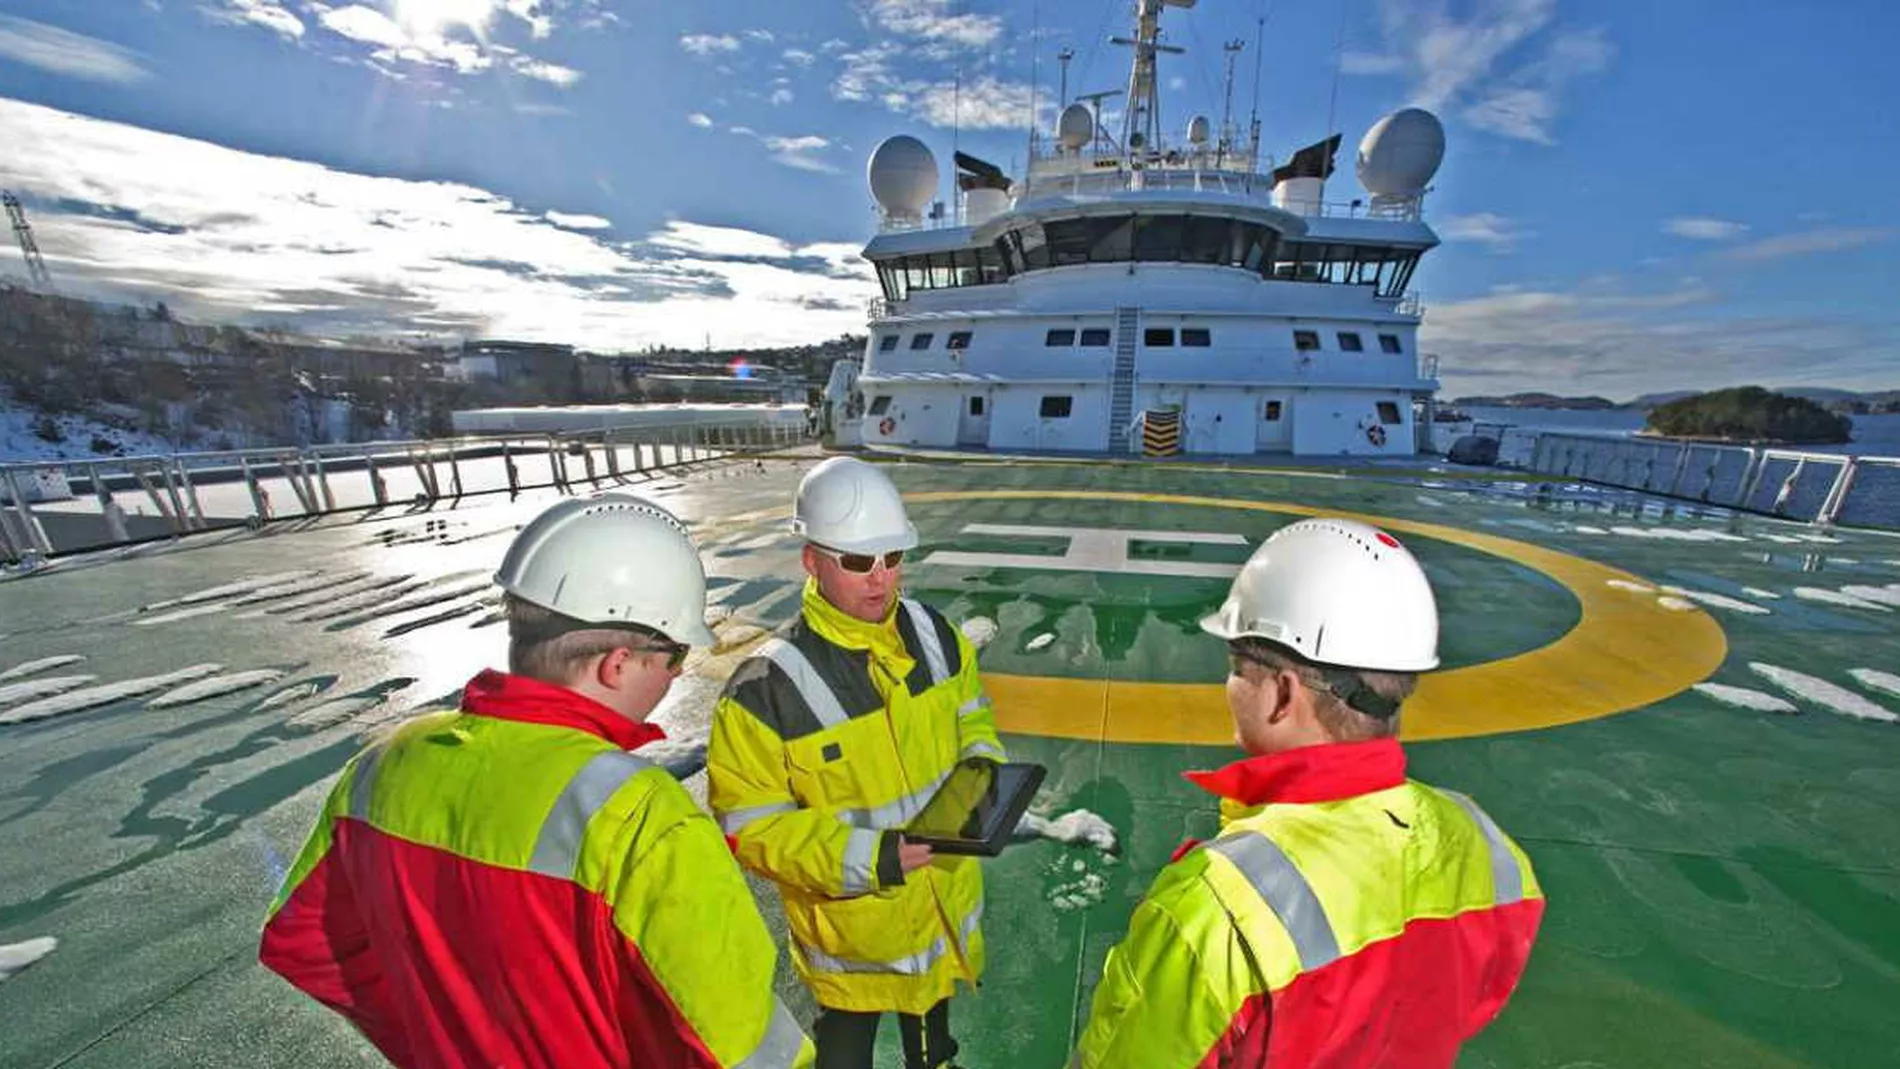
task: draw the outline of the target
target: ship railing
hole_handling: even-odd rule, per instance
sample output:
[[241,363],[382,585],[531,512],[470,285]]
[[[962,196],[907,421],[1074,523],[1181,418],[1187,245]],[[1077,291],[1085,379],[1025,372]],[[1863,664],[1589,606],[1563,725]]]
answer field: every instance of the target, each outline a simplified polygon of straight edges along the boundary
[[640,482],[683,467],[783,450],[807,441],[812,428],[804,421],[762,413],[754,416],[555,433],[520,433],[298,447],[292,446],[0,464],[0,565],[31,565],[61,555],[217,531],[245,532],[342,513],[399,516],[428,511],[465,497],[551,488],[566,493]]
[[1512,427],[1473,427],[1473,431],[1500,439],[1498,464],[1545,474],[1815,524],[1900,529],[1900,457],[1835,454],[1770,447],[1757,447],[1667,439],[1520,431]]
[[865,309],[867,320],[877,322],[892,318],[895,314],[894,302],[884,297],[874,297],[867,300]]

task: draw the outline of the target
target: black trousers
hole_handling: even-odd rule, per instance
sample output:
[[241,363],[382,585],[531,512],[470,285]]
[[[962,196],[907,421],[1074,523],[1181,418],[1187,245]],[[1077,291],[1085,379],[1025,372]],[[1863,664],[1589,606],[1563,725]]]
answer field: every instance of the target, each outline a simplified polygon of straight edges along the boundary
[[[816,1048],[816,1069],[872,1069],[876,1036],[882,1013],[854,1012],[823,1008],[814,1024],[814,1040]],[[945,998],[921,1016],[897,1013],[906,1069],[940,1069],[954,1060],[958,1047],[948,1028],[949,1000]]]

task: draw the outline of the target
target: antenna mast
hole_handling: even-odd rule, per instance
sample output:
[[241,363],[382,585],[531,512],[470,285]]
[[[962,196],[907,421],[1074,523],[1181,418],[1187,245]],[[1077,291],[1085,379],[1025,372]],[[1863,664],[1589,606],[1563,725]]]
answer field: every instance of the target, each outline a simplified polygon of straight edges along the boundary
[[1183,54],[1184,48],[1160,44],[1159,16],[1165,7],[1193,8],[1198,0],[1139,0],[1136,35],[1133,39],[1121,37],[1109,38],[1112,43],[1134,48],[1134,61],[1128,88],[1123,142],[1132,164],[1139,167],[1142,148],[1159,148],[1158,86],[1155,58],[1158,53]]
[[1217,153],[1216,168],[1223,169],[1225,156],[1233,146],[1236,132],[1232,125],[1232,99],[1236,62],[1239,52],[1244,49],[1244,40],[1234,39],[1224,44],[1225,60],[1224,102]]
[[26,219],[23,206],[16,196],[10,192],[0,193],[0,203],[4,206],[23,254],[30,279],[36,289],[49,293],[52,287],[50,275],[29,224]]
[[1261,83],[1262,63],[1264,55],[1264,29],[1266,17],[1264,10],[1257,18],[1256,57],[1256,66],[1254,77],[1252,109],[1250,118],[1249,165],[1249,185],[1250,189],[1252,176],[1258,173],[1259,165],[1259,150],[1261,126],[1259,116],[1259,103]]
[[1068,104],[1067,89],[1067,82],[1069,65],[1075,54],[1073,49],[1065,45],[1057,54],[1057,58],[1061,66],[1060,89],[1058,112]]

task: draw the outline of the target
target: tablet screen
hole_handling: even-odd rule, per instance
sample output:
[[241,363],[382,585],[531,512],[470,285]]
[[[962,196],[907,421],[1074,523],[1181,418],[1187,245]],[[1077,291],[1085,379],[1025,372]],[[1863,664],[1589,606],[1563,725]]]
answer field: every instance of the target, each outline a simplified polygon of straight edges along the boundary
[[1028,786],[1032,766],[993,763],[986,761],[967,761],[959,764],[924,809],[907,827],[907,832],[928,838],[982,840],[994,839],[998,830],[994,825],[1007,814],[1011,802]]

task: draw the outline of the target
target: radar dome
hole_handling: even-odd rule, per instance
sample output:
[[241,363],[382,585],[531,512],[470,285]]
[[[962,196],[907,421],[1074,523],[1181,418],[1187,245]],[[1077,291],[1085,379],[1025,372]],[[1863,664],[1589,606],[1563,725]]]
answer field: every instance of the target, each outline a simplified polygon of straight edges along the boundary
[[867,169],[868,182],[872,194],[886,214],[903,217],[919,217],[937,195],[940,177],[937,161],[928,147],[914,136],[898,135],[886,139],[872,152]]
[[1058,140],[1062,147],[1071,151],[1078,150],[1090,143],[1094,136],[1094,126],[1091,113],[1087,106],[1080,103],[1073,103],[1064,108],[1058,119]]
[[1196,146],[1205,145],[1209,139],[1210,126],[1208,118],[1203,115],[1196,115],[1190,120],[1187,130],[1188,141]]
[[1445,134],[1439,119],[1430,112],[1417,108],[1405,108],[1382,118],[1368,130],[1358,149],[1357,172],[1360,182],[1368,192],[1381,197],[1412,197],[1421,193],[1435,174],[1443,158],[1445,147]]

